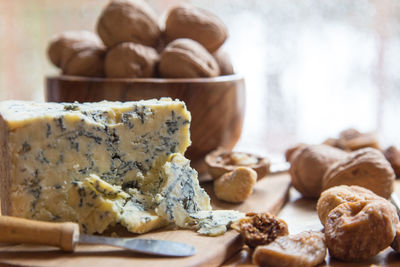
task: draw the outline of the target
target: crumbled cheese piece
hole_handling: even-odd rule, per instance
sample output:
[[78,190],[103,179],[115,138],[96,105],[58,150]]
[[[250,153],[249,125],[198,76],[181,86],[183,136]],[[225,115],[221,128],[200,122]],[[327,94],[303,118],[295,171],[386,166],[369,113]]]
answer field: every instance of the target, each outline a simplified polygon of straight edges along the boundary
[[225,233],[231,224],[232,223],[237,221],[246,216],[245,214],[237,211],[231,210],[216,210],[214,211],[200,211],[194,214],[190,214],[191,223],[198,230],[197,232],[204,235],[215,236]]
[[159,194],[157,198],[159,202],[156,209],[156,213],[170,222],[174,222],[178,226],[183,228],[187,227],[187,220],[190,214],[203,210],[211,210],[210,199],[206,192],[200,186],[197,177],[197,172],[190,167],[190,161],[185,158],[180,154],[173,154],[161,169],[160,176],[163,182],[160,188]]

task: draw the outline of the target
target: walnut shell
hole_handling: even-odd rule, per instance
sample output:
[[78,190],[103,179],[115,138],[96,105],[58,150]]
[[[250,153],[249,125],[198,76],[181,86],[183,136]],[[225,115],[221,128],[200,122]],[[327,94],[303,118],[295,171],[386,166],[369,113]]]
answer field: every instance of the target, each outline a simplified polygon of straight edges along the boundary
[[340,204],[351,202],[367,201],[376,200],[382,200],[385,199],[375,194],[371,191],[363,187],[358,186],[354,186],[340,185],[341,186],[336,186],[323,191],[317,203],[317,213],[322,224],[324,226],[329,213]]
[[395,173],[396,177],[400,177],[400,151],[394,146],[389,146],[384,152],[384,154],[386,158],[390,163]]
[[297,151],[309,145],[304,143],[300,143],[296,145],[288,148],[285,152],[285,157],[286,161],[290,162],[292,157],[295,153]]
[[319,196],[322,191],[322,179],[326,170],[335,162],[345,157],[347,152],[325,145],[309,145],[301,148],[294,152],[294,153],[291,157],[291,166],[289,171],[292,179],[292,184],[304,197],[315,198],[319,197]]
[[219,75],[219,68],[217,63],[210,53],[199,43],[190,39],[176,39],[176,40],[168,44],[162,53],[159,65],[159,72],[162,77],[169,78],[187,78],[210,77],[214,77]]
[[155,13],[145,1],[139,0],[113,0],[104,8],[97,22],[97,31],[100,37],[106,46],[110,47],[123,42],[133,42],[148,46],[156,47],[158,44],[161,37],[161,31]]
[[205,156],[205,162],[208,168],[209,173],[213,179],[217,179],[225,173],[232,171],[238,167],[243,166],[251,168],[257,172],[258,179],[260,179],[267,175],[269,171],[270,163],[269,159],[261,157],[260,156],[248,153],[228,151],[221,148],[216,149]]
[[117,45],[110,50],[107,54],[105,60],[105,71],[106,77],[115,78],[153,77],[155,72],[156,65],[159,59],[159,56],[157,52],[154,48],[145,46],[138,44],[126,42]]
[[334,138],[329,138],[325,140],[322,144],[323,144],[335,147],[340,148],[338,145],[338,139]]
[[92,77],[100,77],[104,76],[103,65],[104,60],[105,48],[100,39],[94,33],[86,31],[69,31],[59,34],[51,39],[48,49],[48,55],[51,62],[57,67],[61,69],[63,74]]
[[326,247],[324,234],[320,232],[306,231],[295,235],[281,236],[276,238],[274,242],[264,246],[258,246],[255,250],[252,257],[253,264],[260,266],[288,266],[295,267],[316,266],[322,263],[326,256]]
[[79,52],[73,56],[70,60],[64,67],[62,71],[64,75],[71,75],[91,77],[104,77],[104,65],[105,49],[101,48],[92,48],[94,49],[89,49]]
[[216,180],[214,182],[214,192],[217,198],[224,201],[232,203],[239,203],[245,201],[251,194],[256,183],[257,179],[257,173],[253,169],[246,167],[239,167],[231,172],[226,173]]
[[195,40],[204,46],[208,51],[213,52],[217,50],[225,41],[227,37],[227,29],[223,22],[219,18],[209,11],[199,8],[187,5],[180,5],[169,10],[165,25],[165,35],[168,42],[181,38],[187,38]]
[[234,71],[230,57],[228,53],[220,49],[217,50],[217,51],[213,53],[213,57],[214,57],[219,67],[220,71],[220,75],[229,75],[234,74]]
[[377,136],[373,133],[360,133],[358,130],[351,128],[341,132],[339,135],[339,139],[337,141],[336,145],[340,148],[345,150],[352,151],[367,147],[371,147],[374,148],[379,149],[379,143],[377,139]]
[[331,255],[339,259],[346,260],[358,260],[367,259],[378,254],[382,250],[388,247],[394,239],[396,232],[396,226],[400,223],[394,206],[386,200],[375,200],[373,201],[364,201],[343,203],[334,208],[329,214],[325,224],[325,234],[327,246]]
[[364,187],[385,198],[389,198],[391,193],[393,192],[395,175],[391,166],[380,151],[372,148],[365,148],[358,150],[351,153],[345,158],[333,164],[326,172],[322,181],[323,189],[324,190],[337,185],[358,185]]

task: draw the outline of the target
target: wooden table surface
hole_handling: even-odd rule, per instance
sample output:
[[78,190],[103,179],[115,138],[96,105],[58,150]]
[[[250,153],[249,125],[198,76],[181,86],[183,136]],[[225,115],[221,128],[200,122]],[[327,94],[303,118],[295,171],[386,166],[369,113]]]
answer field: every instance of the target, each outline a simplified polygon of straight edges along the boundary
[[[173,230],[161,229],[158,231],[154,231],[141,235],[142,238],[158,239],[183,242],[193,245],[197,252],[194,256],[181,258],[153,257],[137,254],[108,246],[100,245],[78,245],[74,253],[65,253],[56,248],[46,246],[32,245],[14,245],[0,244],[0,267],[2,263],[26,266],[68,266],[83,267],[95,265],[100,262],[102,266],[154,266],[165,267],[169,266],[173,267],[182,266],[218,266],[241,250],[243,244],[238,233],[232,229],[223,235],[215,237],[209,237],[200,235],[193,231],[187,230]],[[214,209],[231,209],[238,210],[242,212],[269,212],[276,215],[286,203],[290,184],[290,179],[288,175],[284,173],[283,174],[271,175],[263,179],[258,181],[251,196],[245,202],[237,204],[232,204],[220,201],[214,196],[212,184],[211,182],[201,184],[210,196],[212,205]],[[118,232],[120,237],[132,237],[136,236],[130,233],[124,231]]]
[[[289,234],[295,234],[307,230],[320,230],[323,228],[318,218],[316,211],[316,201],[302,198],[300,194],[292,187],[290,191],[289,201],[281,211],[278,216],[286,221],[289,227]],[[374,257],[368,260],[359,262],[345,262],[334,259],[327,255],[325,262],[321,266],[326,266],[339,267],[344,266],[348,267],[353,266],[357,267],[366,266],[389,266],[391,267],[400,266],[400,254],[396,252],[389,247]],[[223,264],[224,267],[231,267],[235,266],[242,267],[251,267],[256,266],[251,263],[251,254],[252,252],[246,245],[239,253]],[[395,184],[396,193],[400,196],[400,179]]]

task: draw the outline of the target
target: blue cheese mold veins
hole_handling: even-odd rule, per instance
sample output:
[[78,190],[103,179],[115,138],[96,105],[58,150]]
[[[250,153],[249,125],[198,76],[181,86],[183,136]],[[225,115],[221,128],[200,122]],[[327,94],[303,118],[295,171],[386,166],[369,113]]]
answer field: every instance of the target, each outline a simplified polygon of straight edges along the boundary
[[[78,221],[83,232],[89,233],[102,232],[109,227],[118,223],[124,226],[133,233],[144,233],[171,223],[183,228],[199,229],[199,233],[213,235],[222,233],[234,218],[239,218],[243,214],[227,211],[223,217],[215,215],[219,218],[226,217],[230,220],[213,220],[209,197],[199,184],[196,171],[189,167],[189,161],[182,156],[190,143],[189,128],[191,117],[184,102],[167,98],[156,100],[148,100],[135,102],[63,103],[40,103],[20,101],[8,101],[0,102],[1,176],[1,201],[3,214],[47,221]],[[201,214],[205,211],[210,212],[207,223]]]

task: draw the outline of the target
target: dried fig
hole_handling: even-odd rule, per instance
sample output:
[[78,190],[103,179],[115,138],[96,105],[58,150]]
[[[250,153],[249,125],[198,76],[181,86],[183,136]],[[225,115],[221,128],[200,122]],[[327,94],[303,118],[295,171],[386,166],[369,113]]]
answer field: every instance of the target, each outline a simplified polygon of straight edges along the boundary
[[232,203],[239,203],[245,200],[252,194],[253,188],[256,183],[257,179],[257,173],[253,169],[246,167],[239,167],[234,170],[230,172],[223,174],[221,177],[214,181],[214,192],[218,199],[226,201]]
[[245,218],[240,219],[239,221],[235,222],[230,227],[240,233],[244,241],[248,246],[253,247],[268,244],[273,241],[279,236],[289,235],[288,227],[285,221],[274,216],[268,213],[247,213]]
[[57,67],[61,69],[63,74],[70,75],[93,77],[101,77],[104,75],[103,66],[105,48],[98,37],[94,33],[86,31],[68,31],[54,37],[50,42],[48,49],[48,55],[51,62]]
[[400,223],[394,206],[386,200],[375,200],[373,201],[367,201],[351,202],[340,204],[329,213],[325,225],[325,234],[327,246],[331,255],[339,259],[346,260],[360,260],[369,258],[376,255],[382,250],[388,247],[394,239],[396,232],[396,226]]
[[353,202],[365,201],[378,200],[383,200],[385,199],[375,194],[371,191],[365,188],[359,186],[355,186],[339,185],[341,186],[336,186],[323,191],[317,203],[317,212],[320,220],[323,225],[325,225],[326,220],[330,211],[337,207],[339,205],[344,203]]
[[331,165],[324,175],[322,183],[323,191],[331,187],[339,185],[358,185],[364,187],[385,198],[388,198],[393,191],[393,183],[395,176],[392,168],[389,162],[385,158],[383,154],[378,150],[371,148],[364,148],[353,152],[343,159]]
[[227,37],[227,29],[223,22],[216,16],[207,10],[187,5],[181,5],[171,9],[168,13],[165,25],[165,34],[168,42],[181,38],[187,38],[195,40],[204,46],[208,51],[213,52],[215,51],[223,44]]
[[123,42],[133,42],[148,46],[156,47],[159,43],[161,36],[161,31],[157,21],[156,15],[149,5],[145,1],[139,0],[113,0],[104,8],[97,22],[97,31],[100,37],[106,46],[110,47]]
[[162,77],[169,78],[187,78],[210,77],[214,77],[219,75],[219,67],[215,60],[212,56],[202,45],[195,41],[190,39],[177,39],[170,43],[169,43],[162,53],[159,65],[159,72]]
[[147,77],[153,77],[155,72],[156,64],[159,60],[159,56],[157,52],[154,48],[145,46],[138,44],[125,42],[117,45],[110,50],[107,54],[105,60],[105,71],[106,77],[115,78],[124,78]]
[[305,197],[318,198],[322,190],[322,178],[326,170],[335,162],[345,157],[347,152],[325,145],[310,145],[299,149],[291,156],[291,166],[289,171],[292,179],[292,185]]
[[326,254],[326,247],[324,235],[320,232],[307,231],[295,235],[283,236],[278,237],[270,244],[263,246],[258,246],[255,250],[252,259],[253,263],[259,266],[273,266],[308,267],[319,265],[324,261]]

